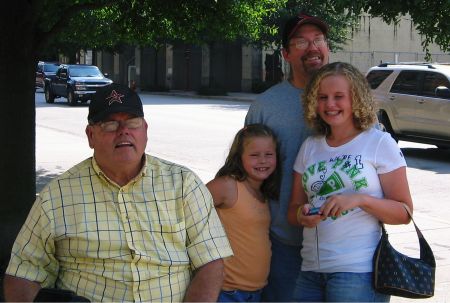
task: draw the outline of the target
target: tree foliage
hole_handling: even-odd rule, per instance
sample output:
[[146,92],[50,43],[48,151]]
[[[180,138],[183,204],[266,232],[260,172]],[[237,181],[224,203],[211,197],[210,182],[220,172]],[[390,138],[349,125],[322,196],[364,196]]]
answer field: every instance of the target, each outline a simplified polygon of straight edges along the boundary
[[357,14],[343,14],[334,8],[329,1],[311,0],[305,0],[301,1],[295,0],[288,0],[283,8],[266,16],[263,23],[269,25],[274,25],[274,30],[268,32],[263,30],[259,41],[265,45],[274,45],[277,47],[281,47],[282,35],[280,30],[288,19],[293,16],[302,12],[319,17],[326,21],[330,28],[329,37],[329,43],[332,50],[337,50],[342,48],[341,45],[347,41],[350,29],[356,25],[359,19]]
[[52,57],[59,53],[70,54],[80,49],[119,51],[125,44],[157,46],[166,42],[181,41],[198,44],[221,40],[241,39],[247,42],[263,44],[279,44],[280,34],[277,30],[287,16],[302,10],[321,16],[331,25],[331,47],[336,47],[345,40],[348,27],[362,11],[380,17],[389,22],[396,22],[401,15],[410,14],[419,33],[424,37],[423,45],[426,51],[432,42],[439,44],[445,52],[450,50],[450,2],[446,0],[395,0],[387,1],[365,0],[157,0],[14,0],[0,10],[0,29],[2,40],[0,44],[0,85],[2,109],[0,117],[4,146],[0,152],[2,181],[2,200],[0,215],[3,225],[0,235],[5,244],[0,252],[0,267],[8,260],[11,244],[35,196],[35,118],[34,85],[35,68],[37,60]]
[[[45,45],[39,49],[39,53],[49,53],[49,49],[59,53],[68,54],[78,49],[87,49],[116,51],[121,49],[123,44],[157,46],[165,42],[181,41],[191,43],[198,44],[220,40],[232,40],[238,38],[244,38],[250,40],[256,40],[264,31],[273,31],[275,25],[262,23],[264,17],[280,9],[286,0],[245,0],[236,1],[226,0],[198,0],[194,1],[176,0],[143,0],[139,1],[105,0],[101,1],[45,1],[37,15],[45,22],[37,22],[37,31],[43,33]],[[67,12],[71,12],[64,19],[64,24],[54,16],[63,16]],[[62,13],[54,11],[58,7]]]
[[366,12],[370,15],[376,17],[381,17],[386,23],[397,23],[400,17],[409,14],[411,17],[417,30],[423,37],[422,45],[427,55],[427,59],[430,59],[429,48],[430,44],[435,43],[441,47],[442,51],[446,52],[450,52],[450,1],[446,0],[394,0],[388,1],[370,0],[366,1],[342,0],[331,0],[330,3],[338,11],[349,14],[358,14],[362,12]]

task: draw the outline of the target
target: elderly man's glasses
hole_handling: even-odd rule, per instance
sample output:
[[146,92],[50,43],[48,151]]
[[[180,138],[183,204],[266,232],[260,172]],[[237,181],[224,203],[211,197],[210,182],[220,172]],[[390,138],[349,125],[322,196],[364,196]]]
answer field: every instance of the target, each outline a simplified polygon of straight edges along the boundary
[[316,47],[318,48],[323,47],[325,46],[327,42],[325,38],[326,37],[317,37],[312,41],[305,39],[302,38],[292,39],[293,41],[294,39],[293,43],[289,44],[291,46],[295,46],[297,49],[302,50],[309,48],[311,43]]
[[115,120],[96,123],[95,125],[99,125],[101,129],[105,132],[115,132],[121,125],[129,129],[136,129],[142,126],[143,124],[143,120],[140,116],[135,118],[131,118],[123,121],[115,121]]

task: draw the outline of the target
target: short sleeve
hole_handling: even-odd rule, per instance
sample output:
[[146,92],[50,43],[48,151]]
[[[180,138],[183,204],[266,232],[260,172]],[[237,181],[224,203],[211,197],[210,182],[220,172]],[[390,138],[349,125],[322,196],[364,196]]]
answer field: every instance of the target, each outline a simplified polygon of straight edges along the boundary
[[262,113],[262,109],[259,100],[256,100],[251,103],[251,104],[245,118],[245,125],[247,125],[257,123],[263,123]]
[[294,163],[293,170],[296,172],[300,174],[303,174],[305,170],[305,161],[306,154],[308,150],[309,144],[310,146],[311,137],[308,137],[303,143],[300,148]]
[[191,173],[190,178],[187,178],[187,189],[185,193],[185,202],[184,206],[187,235],[187,250],[193,269],[197,269],[205,264],[218,259],[232,256],[232,250],[214,206],[212,196],[206,187],[195,174]]
[[47,215],[47,212],[43,208],[43,200],[38,196],[28,216],[17,237],[13,246],[10,261],[5,274],[22,278],[40,283],[42,287],[54,287],[59,267],[58,261],[54,257],[55,248],[51,230],[51,222]]
[[377,148],[375,164],[376,164],[377,173],[380,174],[388,173],[392,171],[401,167],[407,166],[406,161],[402,152],[397,143],[391,136],[389,133],[383,133]]

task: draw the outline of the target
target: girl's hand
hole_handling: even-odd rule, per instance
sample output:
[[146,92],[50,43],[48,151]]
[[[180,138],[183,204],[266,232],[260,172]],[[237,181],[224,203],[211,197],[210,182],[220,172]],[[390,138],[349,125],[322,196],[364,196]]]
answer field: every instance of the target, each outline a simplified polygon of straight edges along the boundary
[[304,205],[299,207],[297,213],[297,219],[299,223],[305,227],[307,227],[312,228],[317,226],[325,217],[319,211],[319,214],[313,215],[308,215],[310,208],[312,208],[311,204],[306,204]]
[[364,198],[364,195],[358,194],[337,194],[329,196],[321,208],[322,214],[325,217],[339,217],[345,214],[350,210],[354,208],[359,207],[361,203]]

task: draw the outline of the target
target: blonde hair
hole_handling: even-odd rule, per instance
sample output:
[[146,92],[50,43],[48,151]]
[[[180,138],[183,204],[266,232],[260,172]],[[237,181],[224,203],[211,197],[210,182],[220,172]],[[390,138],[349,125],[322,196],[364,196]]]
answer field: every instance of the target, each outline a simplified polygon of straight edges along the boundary
[[328,76],[337,75],[345,76],[350,86],[350,93],[352,104],[353,117],[356,128],[360,130],[367,130],[377,121],[376,112],[376,107],[367,80],[360,71],[350,64],[342,62],[335,62],[323,66],[315,73],[306,87],[302,98],[304,117],[308,125],[319,135],[326,135],[330,133],[329,125],[317,114],[318,92],[321,81]]

